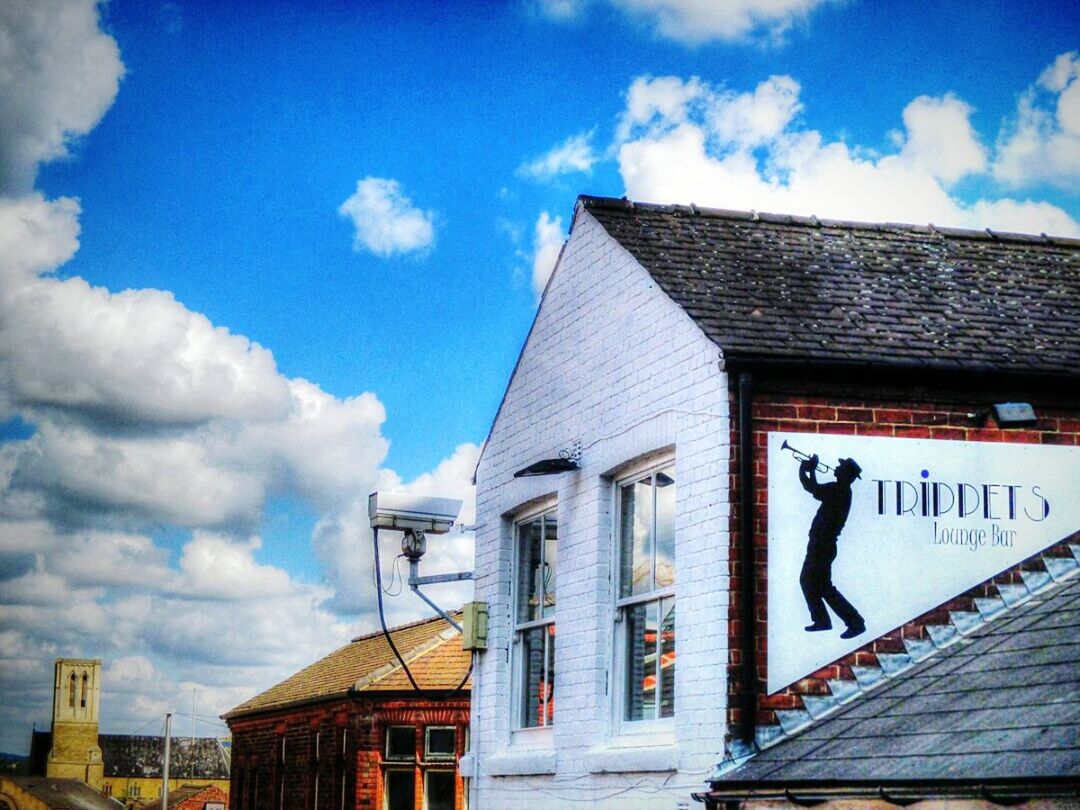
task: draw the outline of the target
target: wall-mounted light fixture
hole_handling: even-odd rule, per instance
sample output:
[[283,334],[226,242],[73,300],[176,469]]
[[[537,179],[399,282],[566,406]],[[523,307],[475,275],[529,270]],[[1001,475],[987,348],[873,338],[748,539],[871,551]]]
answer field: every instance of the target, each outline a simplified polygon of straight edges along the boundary
[[1035,411],[1030,403],[1022,402],[1009,402],[1005,403],[996,403],[992,406],[994,415],[999,427],[1003,428],[1020,427],[1035,424],[1037,419]]

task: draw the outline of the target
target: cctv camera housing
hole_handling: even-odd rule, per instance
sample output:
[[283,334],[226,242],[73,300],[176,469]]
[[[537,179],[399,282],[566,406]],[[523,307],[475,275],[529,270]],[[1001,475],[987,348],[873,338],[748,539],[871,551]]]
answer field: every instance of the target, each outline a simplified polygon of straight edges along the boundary
[[462,504],[461,500],[400,493],[385,493],[376,491],[369,495],[368,511],[371,527],[376,528],[422,531],[431,534],[441,534],[450,531],[460,511]]

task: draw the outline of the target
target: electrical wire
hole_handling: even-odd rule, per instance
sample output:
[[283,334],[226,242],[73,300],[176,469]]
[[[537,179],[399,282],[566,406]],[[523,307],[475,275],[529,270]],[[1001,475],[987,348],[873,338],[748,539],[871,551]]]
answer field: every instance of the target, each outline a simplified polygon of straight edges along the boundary
[[378,527],[373,527],[374,560],[377,594],[377,604],[382,632],[395,656],[402,667],[409,681],[416,692],[431,700],[447,700],[461,693],[472,672],[472,660],[471,655],[469,666],[461,682],[452,690],[444,694],[429,691],[420,687],[393,640],[392,636],[386,625],[383,601],[384,590],[382,586],[381,568],[378,541]]

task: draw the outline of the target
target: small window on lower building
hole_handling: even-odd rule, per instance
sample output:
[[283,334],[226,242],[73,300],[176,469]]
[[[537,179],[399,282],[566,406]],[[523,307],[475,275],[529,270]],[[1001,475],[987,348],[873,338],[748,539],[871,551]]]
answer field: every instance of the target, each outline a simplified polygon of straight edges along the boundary
[[415,801],[415,772],[411,770],[386,770],[384,781],[385,792],[384,803],[385,810],[413,810]]
[[456,727],[430,727],[426,728],[425,751],[425,758],[430,760],[437,759],[453,759],[456,752]]
[[432,771],[426,771],[425,780],[425,810],[455,810],[455,773],[451,771]]
[[416,728],[411,726],[389,726],[386,733],[385,759],[390,760],[414,760],[416,753]]

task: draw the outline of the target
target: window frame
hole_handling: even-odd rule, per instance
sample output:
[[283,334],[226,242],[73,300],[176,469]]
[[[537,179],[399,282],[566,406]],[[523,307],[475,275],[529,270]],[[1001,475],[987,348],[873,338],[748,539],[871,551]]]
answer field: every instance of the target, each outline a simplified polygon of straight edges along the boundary
[[[646,462],[629,466],[611,479],[612,515],[611,531],[612,543],[612,601],[613,611],[611,685],[612,702],[611,707],[613,729],[616,733],[649,735],[672,733],[675,710],[674,700],[670,716],[660,716],[661,704],[659,698],[655,702],[652,716],[634,720],[627,718],[629,693],[627,684],[629,664],[628,656],[629,610],[637,606],[655,604],[658,612],[658,646],[660,642],[659,633],[664,617],[659,613],[664,603],[676,603],[677,569],[675,562],[677,543],[675,528],[678,511],[678,473],[674,454],[651,458]],[[651,559],[653,587],[650,591],[621,596],[623,581],[622,494],[624,487],[639,482],[646,476],[652,480],[650,488],[650,517]],[[676,488],[676,496],[672,519],[672,553],[676,576],[670,585],[656,587],[657,552],[656,529],[658,519],[656,505],[657,496],[656,475],[667,470],[672,471]],[[659,646],[655,663],[661,678],[664,671]]]
[[[449,725],[432,725],[430,726],[425,726],[424,741],[424,762],[453,762],[457,757],[457,726]],[[438,752],[431,751],[431,733],[433,730],[438,731],[448,731],[452,734],[453,740],[452,750],[448,753]]]
[[[556,530],[556,548],[558,548],[558,504],[556,499],[546,499],[534,507],[520,512],[512,518],[511,529],[513,552],[513,563],[511,571],[511,598],[512,690],[511,730],[515,733],[533,734],[549,732],[555,722],[553,705],[549,721],[546,710],[542,715],[543,723],[532,725],[525,725],[525,671],[523,657],[524,637],[527,632],[542,628],[551,628],[543,634],[544,641],[543,662],[548,660],[549,641],[556,625],[556,612],[557,602],[553,604],[551,615],[544,617],[542,608],[540,618],[521,622],[518,617],[524,544],[522,540],[521,528],[539,519],[542,529],[540,544],[541,552],[541,569],[546,562],[546,518],[554,515]],[[551,655],[552,669],[550,681],[555,681],[555,658]]]

